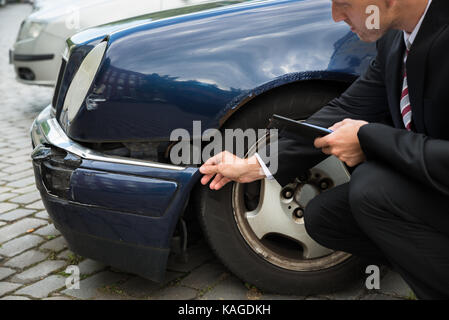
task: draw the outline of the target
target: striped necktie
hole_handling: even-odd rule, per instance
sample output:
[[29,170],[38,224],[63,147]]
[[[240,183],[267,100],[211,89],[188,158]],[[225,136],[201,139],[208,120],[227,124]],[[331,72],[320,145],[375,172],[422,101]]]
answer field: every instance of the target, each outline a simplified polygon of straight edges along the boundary
[[408,40],[406,43],[407,47],[404,59],[404,73],[402,91],[400,103],[400,109],[403,121],[405,128],[409,131],[411,131],[412,121],[412,112],[409,94],[408,84],[407,80],[407,76],[406,63],[411,45]]

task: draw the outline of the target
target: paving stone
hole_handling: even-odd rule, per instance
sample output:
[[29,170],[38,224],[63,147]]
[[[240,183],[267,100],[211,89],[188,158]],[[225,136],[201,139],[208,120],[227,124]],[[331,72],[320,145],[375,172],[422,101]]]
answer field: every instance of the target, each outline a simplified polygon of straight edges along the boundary
[[47,222],[43,220],[39,219],[31,218],[26,218],[3,227],[0,230],[0,243],[7,241],[16,237],[24,233],[28,230],[37,228],[43,225],[47,224]]
[[14,188],[11,192],[22,194],[30,192],[38,191],[36,186],[34,184],[23,188],[15,189]]
[[45,207],[42,201],[43,200],[38,200],[40,201],[37,201],[31,204],[26,206],[26,208],[33,209],[41,210],[46,208]]
[[122,291],[128,296],[139,298],[147,298],[151,296],[155,291],[159,290],[166,285],[171,282],[184,276],[184,273],[166,271],[165,278],[162,283],[158,283],[138,276],[134,276],[122,283],[117,285],[117,288]]
[[66,261],[54,260],[48,260],[40,263],[35,266],[24,271],[14,276],[13,279],[16,282],[26,283],[34,281],[40,279],[61,268],[66,265]]
[[55,297],[51,297],[42,299],[43,300],[74,300],[72,299],[71,299],[65,296],[53,296]]
[[11,292],[22,286],[23,285],[9,282],[0,282],[0,296],[2,296]]
[[181,285],[190,287],[196,289],[201,289],[209,287],[214,285],[228,275],[226,268],[221,264],[217,262],[213,263],[208,263],[201,266],[193,271],[186,277],[181,281]]
[[33,151],[26,150],[22,150],[25,151],[29,154],[27,155],[14,158],[7,158],[4,160],[2,160],[2,162],[10,164],[14,164],[18,162],[26,162],[31,161],[31,158],[30,153]]
[[47,212],[44,210],[45,211],[41,211],[35,214],[35,216],[36,218],[45,219],[47,220],[50,219],[50,218]]
[[0,299],[1,300],[31,300],[30,298],[22,296],[7,296]]
[[61,251],[62,250],[67,247],[67,243],[65,239],[61,236],[59,237],[47,242],[40,247],[42,249],[51,250],[57,252]]
[[11,173],[17,173],[30,170],[32,167],[32,166],[31,162],[24,162],[26,163],[15,164],[17,165],[12,165],[1,170],[4,172]]
[[13,209],[14,209],[18,207],[18,205],[13,203],[9,203],[3,202],[4,203],[0,203],[0,213],[4,213]]
[[4,244],[0,248],[0,254],[4,256],[12,257],[29,249],[36,246],[44,241],[41,237],[33,235],[26,235],[21,237],[20,237],[10,241]]
[[66,260],[70,258],[69,257],[70,255],[74,255],[74,253],[68,249],[66,250],[65,250],[58,254],[57,257],[58,259],[62,259]]
[[1,267],[0,268],[0,280],[2,280],[6,278],[15,273],[15,270],[9,268]]
[[91,259],[86,259],[81,262],[78,265],[80,271],[80,275],[89,275],[98,271],[105,269],[106,267],[107,266],[102,263]]
[[93,299],[99,294],[98,289],[103,288],[106,286],[110,286],[115,284],[119,281],[124,279],[127,275],[107,271],[98,273],[79,282],[80,289],[66,289],[62,291],[63,294],[74,297],[80,299]]
[[399,298],[387,295],[376,293],[378,294],[369,294],[365,296],[362,297],[361,300],[404,300]]
[[12,198],[17,197],[17,195],[18,194],[14,193],[8,192],[10,193],[6,193],[0,194],[0,202],[6,201]]
[[[248,299],[251,300],[304,300],[307,298],[303,296],[290,295],[286,295],[270,294],[261,294],[260,297],[257,297],[253,299],[251,299],[251,295],[249,295]],[[315,298],[318,300],[322,300],[323,299]],[[311,297],[309,298],[313,298],[315,297]]]
[[196,298],[199,293],[199,291],[194,289],[181,286],[171,286],[173,287],[169,287],[162,289],[162,290],[155,293],[151,298],[151,299],[158,300],[192,300]]
[[162,285],[153,281],[141,278],[136,276],[137,277],[133,277],[122,284],[118,284],[117,287],[127,295],[138,298],[147,298],[153,294],[156,291],[160,289]]
[[65,282],[66,278],[58,275],[53,275],[46,278],[31,285],[25,287],[15,292],[15,294],[31,296],[35,298],[44,298],[48,296],[52,292],[65,287]]
[[210,250],[207,245],[200,244],[188,248],[188,259],[187,263],[182,261],[181,260],[179,255],[170,255],[168,260],[167,267],[168,270],[182,272],[189,272],[201,265],[207,261],[211,261],[214,259],[214,255]]
[[25,139],[20,139],[14,140],[16,144],[17,143],[23,143],[27,146],[19,150],[8,155],[10,157],[17,163],[21,162],[21,160],[25,161],[27,160],[31,160],[30,152],[31,153],[32,152],[31,143],[30,139],[26,136]]
[[343,290],[333,293],[329,294],[325,294],[321,295],[329,299],[336,300],[356,300],[360,298],[365,292],[366,287],[365,286],[364,280],[359,280],[361,281],[351,285],[347,288]]
[[8,148],[2,148],[2,154],[5,155],[9,153],[15,152],[17,150],[15,149],[10,148],[6,147]]
[[33,210],[32,210],[20,208],[15,210],[14,210],[0,215],[0,220],[8,221],[12,221],[17,220],[30,215],[36,211]]
[[22,269],[27,268],[27,267],[43,260],[47,258],[48,254],[35,250],[29,250],[11,259],[4,264],[6,266]]
[[137,298],[128,296],[119,290],[114,287],[116,286],[112,286],[110,289],[109,287],[103,288],[98,290],[98,292],[95,297],[95,300],[144,300]]
[[230,275],[214,287],[207,291],[204,295],[200,297],[200,300],[247,300],[248,290],[242,282],[234,276]]
[[380,293],[386,294],[390,294],[395,295],[406,298],[411,297],[414,295],[412,290],[398,273],[390,271],[381,279],[380,284]]
[[60,234],[60,232],[55,228],[54,224],[50,224],[46,226],[39,229],[34,232],[34,234],[37,234],[48,237],[49,236],[59,236]]
[[35,183],[35,178],[33,173],[31,170],[23,172],[16,174],[11,175],[4,177],[2,177],[2,179],[10,183],[7,184],[8,187],[17,188],[22,188],[31,185]]
[[2,194],[6,192],[8,192],[12,190],[12,188],[4,187],[0,187],[0,194]]
[[21,204],[29,204],[36,201],[37,200],[41,199],[40,193],[37,191],[34,192],[25,194],[18,197],[13,198],[8,201]]

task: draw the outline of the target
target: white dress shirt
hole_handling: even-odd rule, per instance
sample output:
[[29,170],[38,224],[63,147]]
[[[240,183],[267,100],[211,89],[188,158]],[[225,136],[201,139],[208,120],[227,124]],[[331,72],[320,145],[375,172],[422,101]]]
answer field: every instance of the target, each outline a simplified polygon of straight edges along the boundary
[[[408,48],[412,45],[420,29],[424,19],[431,4],[432,0],[428,0],[428,3],[425,11],[415,28],[412,33],[408,33],[404,31],[404,39],[405,43]],[[273,175],[271,173],[264,162],[262,160],[260,156],[256,153],[255,154],[255,155],[258,161],[261,166],[263,171],[266,176],[266,178],[270,180],[274,179]]]

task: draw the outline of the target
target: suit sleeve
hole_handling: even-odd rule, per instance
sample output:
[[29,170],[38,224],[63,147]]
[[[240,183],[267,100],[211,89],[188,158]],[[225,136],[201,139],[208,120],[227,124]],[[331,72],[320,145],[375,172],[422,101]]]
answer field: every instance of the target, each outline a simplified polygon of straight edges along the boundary
[[409,177],[422,183],[426,186],[449,196],[449,141],[430,138],[422,134],[410,132],[402,129],[398,129],[383,125],[372,123],[364,126],[360,128],[358,135],[362,149],[367,159],[381,162]]
[[[347,118],[372,122],[391,123],[391,118],[388,107],[387,94],[385,87],[382,67],[383,63],[381,54],[379,54],[370,64],[366,72],[353,83],[340,97],[333,100],[328,104],[308,119],[309,123],[321,126],[326,128]],[[326,158],[327,156],[313,146],[313,141],[291,139],[281,136],[278,142],[278,164],[276,172],[271,171],[275,179],[283,186],[289,183],[296,177],[303,175],[308,170]],[[259,152],[259,155],[264,154],[264,152]],[[265,163],[265,159],[261,156]]]

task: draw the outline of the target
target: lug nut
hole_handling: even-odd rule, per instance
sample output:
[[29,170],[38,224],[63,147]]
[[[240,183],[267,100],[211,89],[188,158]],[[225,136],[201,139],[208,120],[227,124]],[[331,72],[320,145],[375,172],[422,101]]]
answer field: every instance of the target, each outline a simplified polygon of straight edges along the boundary
[[285,191],[284,189],[283,196],[284,198],[289,199],[293,197],[293,191],[290,189],[286,189]]
[[329,183],[327,180],[322,180],[320,183],[320,188],[323,190],[328,189],[330,184]]
[[299,219],[303,218],[303,214],[304,214],[303,210],[300,208],[296,208],[293,213],[295,218]]

